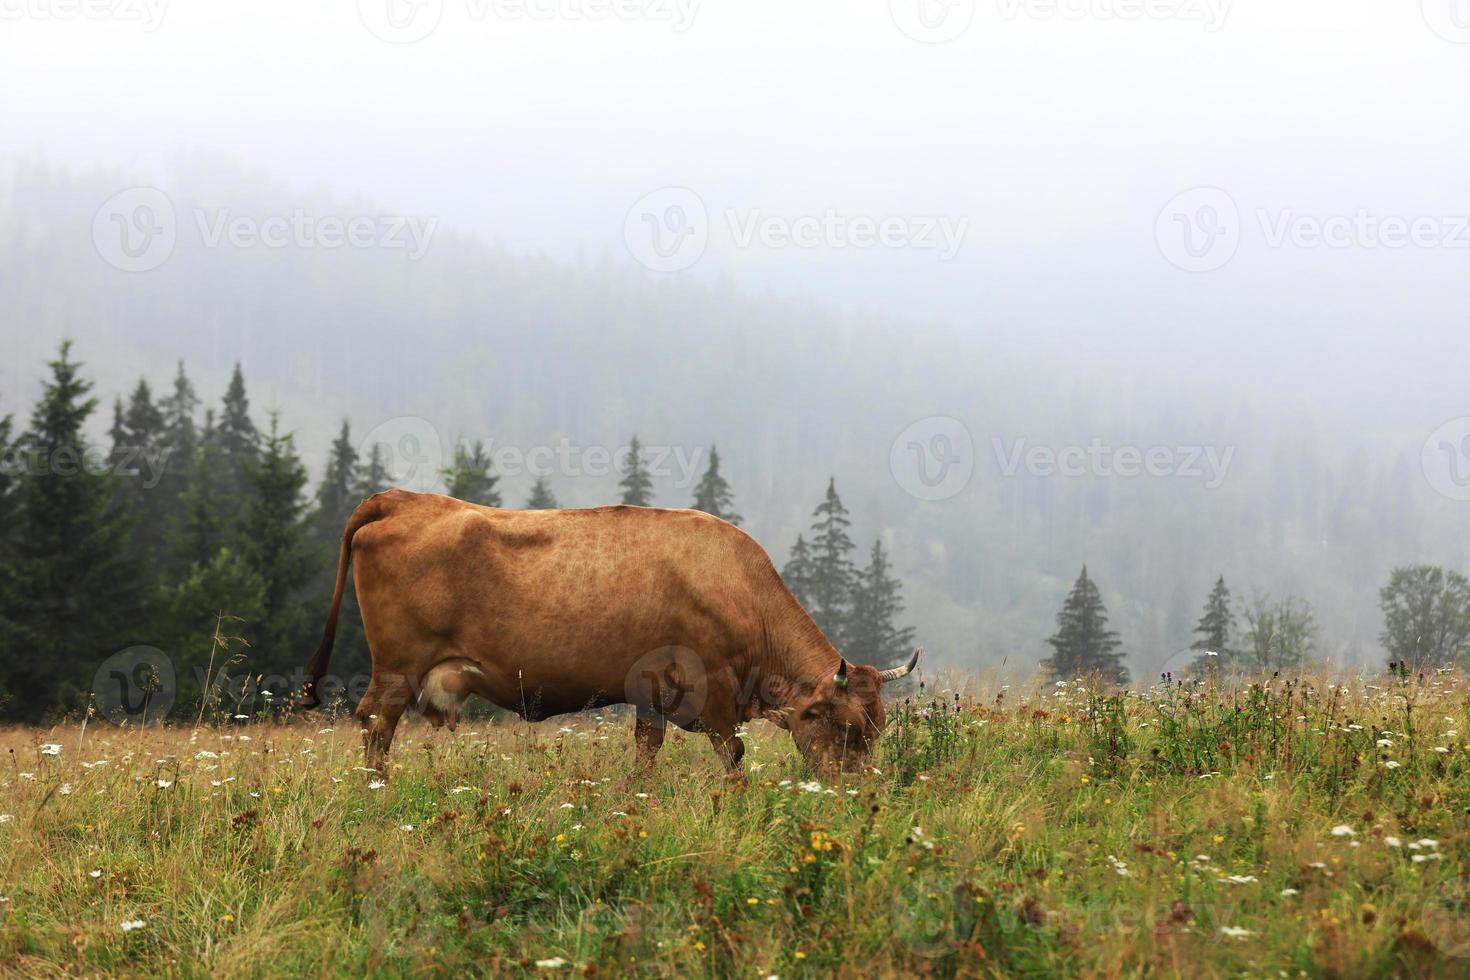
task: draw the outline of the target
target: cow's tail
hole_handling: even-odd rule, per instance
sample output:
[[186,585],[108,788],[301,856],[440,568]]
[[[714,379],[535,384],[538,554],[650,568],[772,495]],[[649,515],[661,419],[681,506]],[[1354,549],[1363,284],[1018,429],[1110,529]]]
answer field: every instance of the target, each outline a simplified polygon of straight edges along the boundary
[[299,704],[306,709],[318,708],[321,703],[317,690],[317,684],[327,671],[332,651],[351,558],[353,537],[364,526],[387,516],[382,494],[377,494],[360,504],[347,521],[341,540],[334,591],[322,638],[306,669],[306,676],[300,693]]

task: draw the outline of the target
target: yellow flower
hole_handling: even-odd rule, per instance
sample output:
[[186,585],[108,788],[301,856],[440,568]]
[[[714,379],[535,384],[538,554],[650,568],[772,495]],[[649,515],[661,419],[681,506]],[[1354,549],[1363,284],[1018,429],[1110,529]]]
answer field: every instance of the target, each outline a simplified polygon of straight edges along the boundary
[[794,959],[801,960],[805,959],[806,955],[804,952],[798,950],[794,954]]
[[700,951],[704,951],[706,948],[705,944],[701,941],[696,941],[695,946],[696,950]]
[[235,921],[235,917],[231,914],[227,913],[221,916],[221,921],[227,923],[231,923]]
[[1215,834],[1213,838],[1214,843],[1218,844],[1222,843],[1225,839],[1223,835]]
[[748,905],[754,906],[759,904],[759,898],[751,897],[746,900]]
[[1086,784],[1090,782],[1089,777],[1085,775],[1081,777],[1081,783]]

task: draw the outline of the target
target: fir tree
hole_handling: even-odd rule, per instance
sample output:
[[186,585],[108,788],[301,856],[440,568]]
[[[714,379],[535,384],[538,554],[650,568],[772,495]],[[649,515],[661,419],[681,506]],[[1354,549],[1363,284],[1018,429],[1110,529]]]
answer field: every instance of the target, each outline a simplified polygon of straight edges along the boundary
[[1379,592],[1384,624],[1380,637],[1392,664],[1408,671],[1444,666],[1470,654],[1470,580],[1458,573],[1435,566],[1418,565],[1392,569],[1389,583]]
[[306,639],[306,613],[300,592],[312,576],[313,568],[305,494],[308,476],[295,450],[292,435],[280,433],[278,417],[273,413],[261,451],[248,470],[252,494],[244,525],[243,556],[262,584],[262,616],[254,624],[252,638],[261,656],[261,666],[285,669],[295,665]]
[[868,565],[856,576],[852,596],[852,610],[845,653],[853,662],[888,665],[895,664],[908,657],[912,651],[914,632],[912,627],[897,627],[896,621],[903,608],[901,581],[891,575],[888,560],[880,540],[875,540]]
[[855,572],[851,558],[854,545],[847,531],[852,522],[835,489],[835,478],[831,478],[824,501],[815,509],[812,527],[810,597],[809,611],[828,639],[840,648],[844,646]]
[[315,537],[318,542],[327,545],[334,555],[348,519],[361,500],[357,493],[358,477],[358,454],[350,436],[350,425],[344,419],[337,438],[333,441],[316,496]]
[[814,568],[811,550],[803,536],[799,534],[786,565],[782,571],[782,576],[791,591],[803,608],[809,610],[813,607],[814,595],[813,589],[814,579]]
[[733,511],[733,494],[727,482],[719,472],[719,455],[716,447],[712,445],[707,470],[696,487],[693,508],[723,519],[739,527],[742,517]]
[[11,618],[14,631],[7,636],[7,692],[15,699],[13,712],[33,720],[52,708],[80,706],[98,661],[133,638],[142,628],[141,592],[136,574],[125,559],[131,528],[130,516],[120,509],[113,476],[86,462],[91,449],[82,433],[97,404],[71,355],[71,342],[63,342],[20,448],[28,467],[17,488],[20,517],[13,541],[14,570]]
[[526,509],[558,509],[559,504],[550,487],[547,477],[541,476],[536,479],[526,505]]
[[499,478],[491,472],[491,460],[483,443],[476,440],[472,445],[461,441],[456,447],[452,464],[441,472],[448,495],[471,503],[494,507],[501,506],[501,498],[495,487]]
[[619,484],[623,491],[621,503],[638,506],[651,506],[653,498],[652,493],[653,484],[642,457],[642,447],[635,433],[629,443],[627,460],[623,465],[623,477]]
[[1116,633],[1107,629],[1107,615],[1099,592],[1084,567],[1056,618],[1058,630],[1047,642],[1054,649],[1054,655],[1042,661],[1042,667],[1056,679],[1072,679],[1098,672],[1107,681],[1119,684],[1127,683],[1128,671],[1123,667],[1119,640]]

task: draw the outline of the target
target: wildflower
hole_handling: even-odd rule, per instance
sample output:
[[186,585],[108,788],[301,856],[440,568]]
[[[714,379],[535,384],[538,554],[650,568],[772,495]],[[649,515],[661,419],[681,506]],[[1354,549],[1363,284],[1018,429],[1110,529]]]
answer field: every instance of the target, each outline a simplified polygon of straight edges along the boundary
[[14,818],[12,814],[0,814],[0,824],[4,824],[12,821]]
[[1400,848],[1402,845],[1400,839],[1394,836],[1389,836],[1384,838],[1384,845],[1395,848]]
[[1232,875],[1225,878],[1218,879],[1223,882],[1227,881],[1234,884],[1244,884],[1257,882],[1259,880],[1253,875]]
[[1331,829],[1332,836],[1341,838],[1355,836],[1355,832],[1349,825],[1338,825]]
[[374,779],[368,783],[368,788],[371,790],[378,790],[383,788],[387,785],[385,780],[380,779]]
[[40,749],[41,754],[51,756],[60,756],[63,747],[59,744],[50,743],[52,744],[43,744]]
[[1282,889],[1280,893],[1281,897],[1293,897],[1300,894],[1299,890],[1287,887],[1289,888]]
[[120,924],[121,930],[125,933],[131,932],[146,927],[146,921],[139,919],[133,919],[131,920],[123,920]]
[[1244,939],[1254,935],[1251,931],[1241,927],[1229,926],[1222,926],[1220,932],[1227,937],[1237,939]]
[[156,785],[160,788],[168,788],[173,785],[172,781],[163,778],[159,778]]
[[89,872],[89,876],[94,879],[100,879],[103,873],[101,869],[94,869]]
[[548,969],[555,969],[563,967],[567,965],[568,961],[559,956],[535,961],[535,965],[539,968]]

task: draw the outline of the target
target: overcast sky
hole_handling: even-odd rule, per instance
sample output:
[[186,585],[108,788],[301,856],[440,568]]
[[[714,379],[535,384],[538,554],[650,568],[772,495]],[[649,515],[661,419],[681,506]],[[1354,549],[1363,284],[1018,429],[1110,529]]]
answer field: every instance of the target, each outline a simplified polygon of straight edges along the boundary
[[[115,167],[164,189],[189,152],[223,152],[298,186],[426,217],[522,252],[680,266],[662,275],[723,276],[921,325],[929,321],[1155,360],[1168,371],[1237,369],[1352,406],[1388,400],[1425,416],[1464,414],[1463,366],[1470,356],[1470,114],[1470,3],[1458,0],[1102,0],[590,0],[340,0],[312,5],[284,0],[87,0],[112,17],[77,16],[66,0],[0,0],[0,158]],[[1385,247],[1383,218],[1418,226],[1418,242]],[[666,257],[638,235],[691,245]],[[890,218],[884,245],[865,238]],[[1344,245],[1316,243],[1336,228]],[[815,248],[789,243],[814,233]]]

